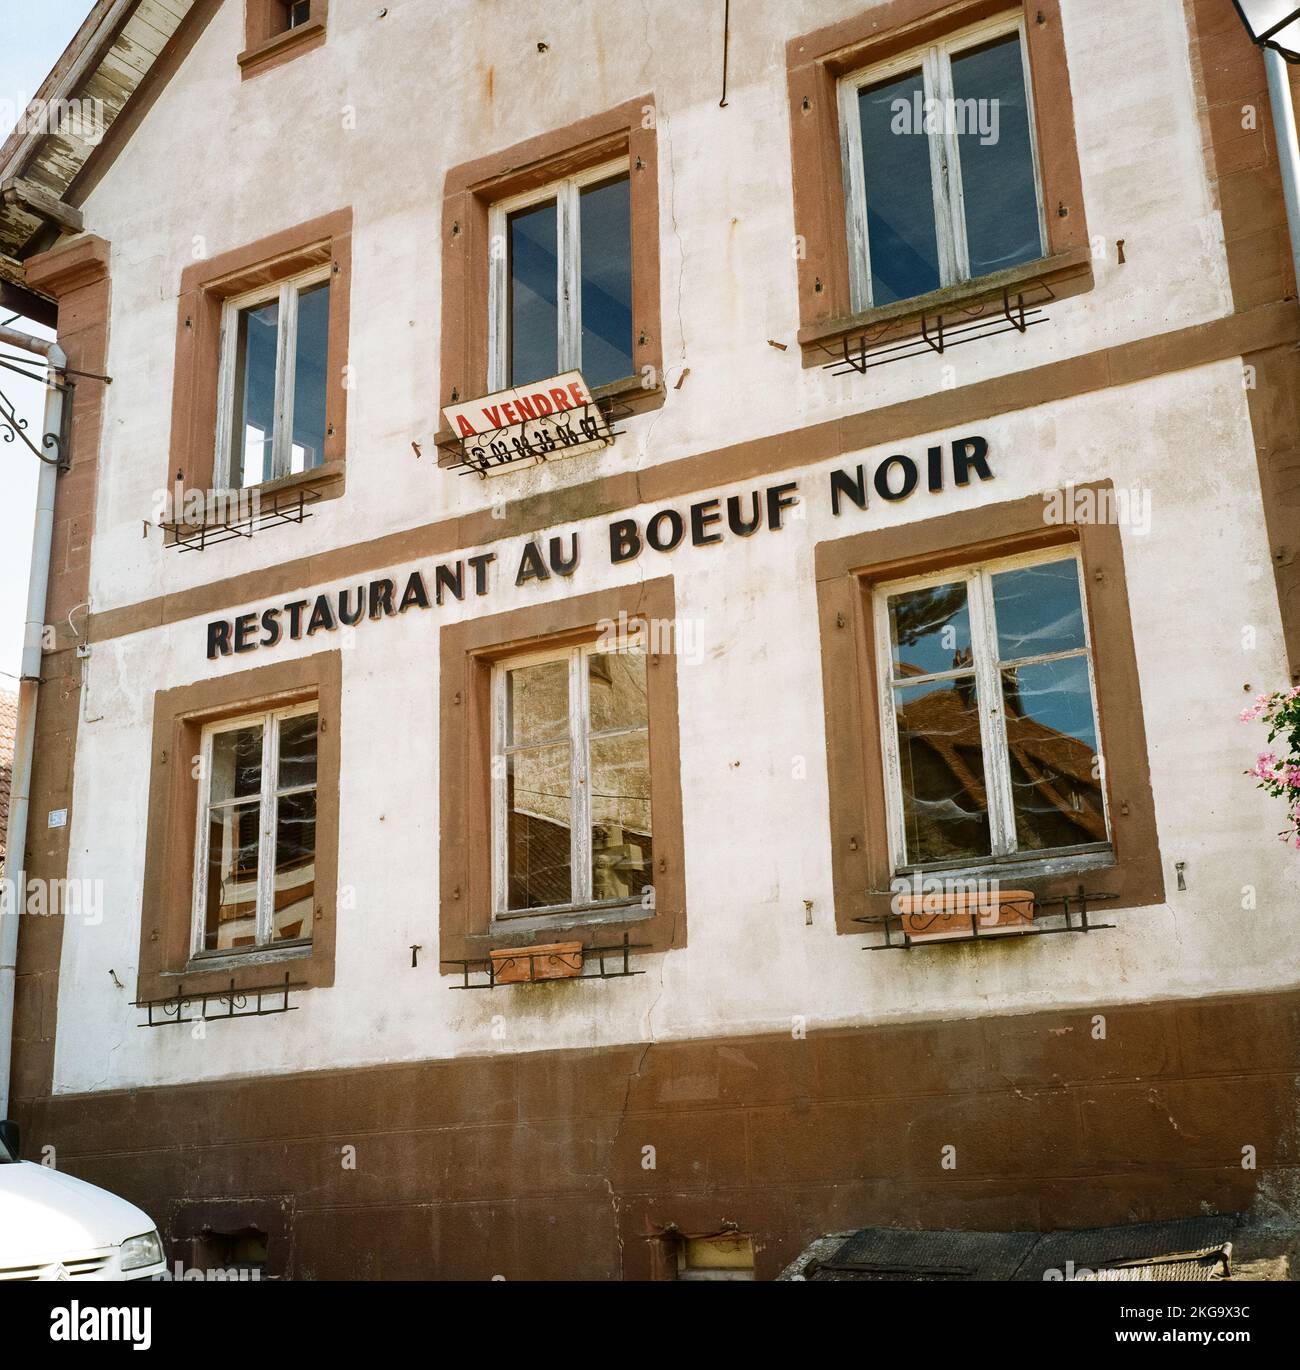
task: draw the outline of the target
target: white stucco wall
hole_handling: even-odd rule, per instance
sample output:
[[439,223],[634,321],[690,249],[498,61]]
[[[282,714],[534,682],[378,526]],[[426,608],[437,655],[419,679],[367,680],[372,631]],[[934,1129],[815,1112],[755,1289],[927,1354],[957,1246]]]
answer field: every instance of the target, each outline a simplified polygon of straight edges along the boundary
[[[340,883],[355,889],[356,907],[338,910],[335,987],[299,995],[292,1014],[207,1029],[140,1031],[134,997],[155,691],[338,644],[332,636],[209,664],[202,618],[93,645],[79,736],[68,876],[103,880],[107,912],[100,926],[66,923],[54,1086],[63,1092],[456,1054],[784,1029],[797,1014],[816,1026],[1098,1004],[1279,986],[1297,981],[1295,864],[1273,836],[1281,814],[1243,775],[1258,738],[1235,720],[1246,693],[1280,684],[1286,671],[1240,364],[1231,360],[964,426],[753,482],[797,477],[806,504],[783,531],[608,566],[605,517],[578,524],[586,555],[572,580],[514,588],[520,537],[498,543],[492,597],[360,626],[343,655]],[[1209,198],[1179,2],[1158,0],[1135,31],[1125,0],[1066,0],[1063,5],[1089,228],[1103,242],[1126,239],[1127,266],[1099,256],[1093,292],[1053,307],[1051,325],[952,353],[953,373],[928,358],[845,379],[802,368],[794,345],[796,306],[784,47],[786,38],[861,11],[868,0],[763,0],[734,15],[728,108],[719,110],[720,9],[672,4],[390,3],[332,2],[327,47],[247,84],[238,82],[242,5],[230,0],[86,206],[88,226],[113,242],[111,374],[92,565],[93,609],[113,608],[600,474],[658,463],[1213,319],[1232,309],[1219,221]],[[1151,531],[1122,530],[1168,904],[1115,914],[1116,931],[914,955],[867,955],[834,931],[814,549],[818,541],[1099,479],[1152,492]],[[439,625],[459,617],[673,573],[678,613],[704,641],[701,661],[678,660],[689,946],[645,961],[642,978],[493,994],[452,993],[437,971]],[[632,420],[612,450],[482,482],[460,479],[413,458],[412,438],[432,452],[438,370],[440,201],[447,167],[647,92],[659,103],[662,308],[669,381],[691,371],[660,411]],[[355,212],[347,495],[306,523],[186,556],[140,529],[166,476],[178,280],[198,238],[212,255],[349,203]],[[988,437],[996,480],[831,517],[826,473],[974,433]],[[1188,890],[1176,892],[1173,862],[1186,861]],[[1257,911],[1242,912],[1244,886],[1256,887]],[[268,606],[232,603],[221,617]],[[375,566],[367,578],[412,568]]]

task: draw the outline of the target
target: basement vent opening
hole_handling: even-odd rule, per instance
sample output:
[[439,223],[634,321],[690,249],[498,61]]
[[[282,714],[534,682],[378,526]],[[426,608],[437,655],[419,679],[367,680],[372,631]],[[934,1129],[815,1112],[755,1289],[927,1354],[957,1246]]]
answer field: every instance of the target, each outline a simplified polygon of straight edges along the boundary
[[680,1236],[676,1239],[676,1279],[685,1281],[754,1280],[754,1252],[752,1235],[733,1232],[694,1237]]

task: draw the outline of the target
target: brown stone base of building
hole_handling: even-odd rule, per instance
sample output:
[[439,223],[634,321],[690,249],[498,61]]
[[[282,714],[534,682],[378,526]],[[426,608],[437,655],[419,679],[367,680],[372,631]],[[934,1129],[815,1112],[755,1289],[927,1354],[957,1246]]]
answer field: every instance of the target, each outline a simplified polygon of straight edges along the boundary
[[[135,1200],[159,1221],[172,1259],[188,1260],[204,1231],[265,1233],[268,1271],[293,1278],[642,1279],[665,1273],[674,1234],[709,1234],[730,1225],[754,1237],[756,1278],[771,1278],[815,1236],[873,1224],[999,1230],[1091,1227],[1241,1210],[1300,1216],[1300,992],[882,1027],[473,1058],[43,1099],[21,1109],[26,1156],[54,1146],[59,1167]],[[209,1031],[247,1031],[245,1023],[216,1024]]]

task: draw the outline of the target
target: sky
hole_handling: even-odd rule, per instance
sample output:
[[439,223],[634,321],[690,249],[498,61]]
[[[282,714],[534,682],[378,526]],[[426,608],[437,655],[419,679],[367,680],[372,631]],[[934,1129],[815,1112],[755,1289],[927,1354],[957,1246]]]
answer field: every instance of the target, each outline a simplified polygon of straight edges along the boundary
[[[0,442],[0,687],[14,689],[20,662],[33,526],[38,460],[19,442]],[[92,8],[92,0],[0,0],[0,101],[1,143],[11,132],[10,111],[23,109]],[[29,434],[42,433],[44,388],[0,368],[0,390],[15,404],[19,417],[27,419]],[[12,327],[49,337],[49,332],[18,318]],[[0,309],[0,322],[9,322],[11,313]],[[12,354],[12,349],[3,348],[0,356]]]

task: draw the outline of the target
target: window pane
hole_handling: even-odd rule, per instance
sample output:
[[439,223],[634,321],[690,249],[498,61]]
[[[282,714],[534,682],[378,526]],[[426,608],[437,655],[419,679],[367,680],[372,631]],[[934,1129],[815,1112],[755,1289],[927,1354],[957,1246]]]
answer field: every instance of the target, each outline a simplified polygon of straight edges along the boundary
[[567,738],[569,734],[569,663],[566,659],[511,669],[507,675],[507,731],[506,736],[507,746],[530,745]]
[[328,366],[328,340],[330,305],[330,287],[327,280],[299,292],[295,353],[292,441],[289,462],[290,473],[315,468],[323,462],[326,430],[326,401]]
[[280,798],[277,802],[273,924],[272,937],[275,941],[311,938],[313,924],[316,834],[316,791],[305,791]]
[[929,292],[941,285],[932,189],[929,137],[914,111],[925,106],[922,74],[918,71],[889,82],[861,89],[858,100],[861,129],[873,303],[877,306]]
[[581,369],[590,388],[634,374],[633,349],[630,215],[630,184],[627,175],[616,180],[583,189],[580,194],[581,237]]
[[594,739],[590,742],[590,773],[592,824],[592,888],[595,901],[639,897],[644,887],[652,882],[650,776],[648,732],[639,732]]
[[313,713],[282,720],[280,729],[278,789],[282,790],[315,784],[317,775],[317,715]]
[[1020,38],[1017,33],[952,58],[952,73],[971,277],[976,277],[1037,259],[1043,254]]
[[555,201],[508,216],[509,276],[508,329],[509,339],[510,383],[516,385],[553,376],[558,372],[557,211]]
[[972,664],[971,634],[966,582],[956,582],[908,592],[890,597],[888,601],[894,677],[898,679],[953,670]]
[[907,859],[914,864],[982,857],[992,854],[976,685],[972,676],[950,682],[896,688],[896,705]]
[[992,578],[995,611],[997,621],[999,661],[1006,661],[1085,648],[1085,638],[1077,562],[1072,559],[1033,566],[995,574]]
[[620,653],[594,653],[588,659],[590,728],[593,733],[625,728],[646,726],[647,720],[646,678],[646,656],[638,652]]
[[275,407],[276,365],[279,325],[279,303],[278,299],[239,312],[234,389],[236,400],[232,434],[231,486],[252,486],[272,478],[272,446]]
[[262,726],[258,724],[215,733],[212,743],[212,770],[210,801],[214,804],[258,796],[261,789],[262,744]]
[[260,803],[254,803],[209,810],[209,847],[205,884],[205,925],[204,946],[205,950],[220,950],[255,945],[259,849]]
[[1002,671],[1002,683],[1018,846],[1020,850],[1048,849],[1105,841],[1106,833],[1101,785],[1095,776],[1097,747],[1091,689],[1086,657],[1079,657]]
[[546,747],[513,755],[507,761],[507,896],[509,909],[525,909],[572,902],[570,747],[566,745]]

